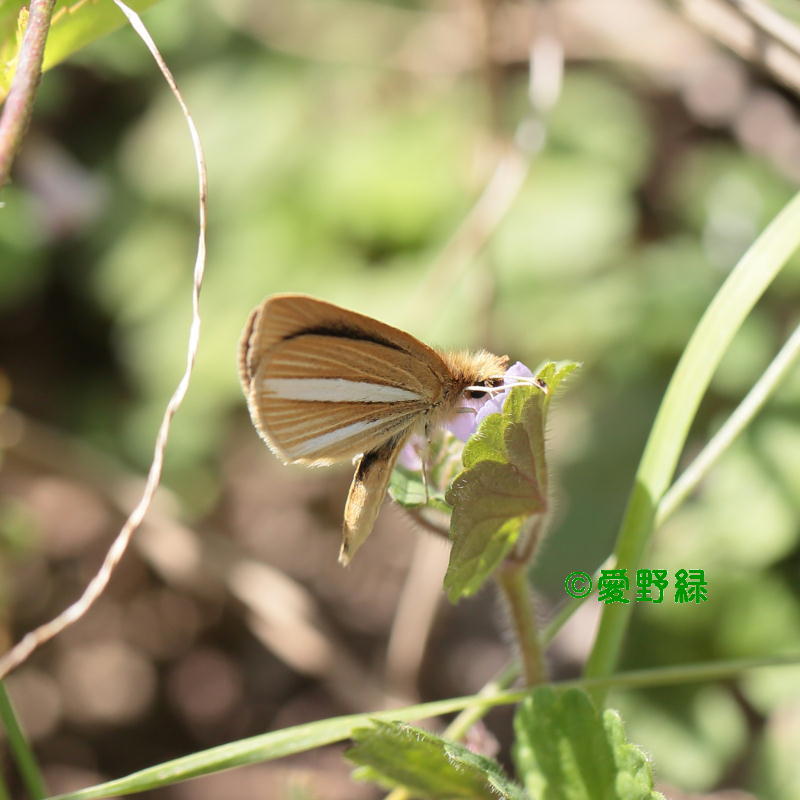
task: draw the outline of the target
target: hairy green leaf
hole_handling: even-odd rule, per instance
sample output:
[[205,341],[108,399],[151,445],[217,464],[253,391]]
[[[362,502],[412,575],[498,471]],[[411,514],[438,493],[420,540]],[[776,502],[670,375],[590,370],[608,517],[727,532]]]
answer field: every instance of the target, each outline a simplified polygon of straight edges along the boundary
[[371,726],[357,729],[352,733],[356,744],[346,752],[346,756],[361,767],[354,773],[358,779],[376,782],[387,788],[403,788],[414,797],[430,800],[472,800],[506,798],[510,800],[522,800],[523,792],[506,777],[499,764],[491,759],[473,753],[462,746],[445,740],[424,730],[400,723],[375,720]]
[[445,578],[445,587],[452,602],[475,593],[518,540],[526,519],[545,510],[545,499],[537,487],[510,465],[491,461],[481,461],[457,478],[446,498],[455,506],[451,519],[451,536],[453,542],[448,569]]
[[517,386],[511,389],[500,413],[488,416],[465,447],[462,459],[464,469],[453,482],[445,498],[453,507],[450,530],[453,543],[445,585],[451,602],[476,592],[524,533],[526,524],[532,517],[546,513],[548,496],[548,477],[545,453],[545,431],[547,414],[552,396],[562,382],[578,365],[572,362],[549,362],[540,369],[537,378],[546,388],[535,386]]
[[471,467],[480,461],[494,461],[505,463],[506,457],[503,439],[504,426],[502,414],[492,414],[484,420],[479,429],[467,442],[462,457],[462,462],[465,469]]
[[530,796],[542,800],[663,800],[663,796],[654,790],[652,772],[646,757],[636,746],[627,742],[619,715],[614,710],[606,710],[601,717],[586,693],[577,689],[557,692],[549,688],[539,688],[518,707],[514,722],[516,736],[514,758],[519,773]]
[[521,787],[509,779],[496,761],[485,756],[475,753],[462,745],[446,741],[445,750],[451,763],[460,770],[466,770],[470,769],[480,771],[488,785],[493,791],[492,798],[501,798],[507,800],[527,800],[527,795]]

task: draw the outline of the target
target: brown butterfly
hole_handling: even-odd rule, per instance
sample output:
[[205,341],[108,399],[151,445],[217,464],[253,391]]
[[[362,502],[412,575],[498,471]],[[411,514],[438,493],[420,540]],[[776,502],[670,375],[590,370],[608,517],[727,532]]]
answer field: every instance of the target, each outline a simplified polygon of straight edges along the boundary
[[371,532],[400,450],[414,431],[426,435],[453,415],[465,398],[481,397],[502,385],[508,359],[484,351],[438,352],[407,333],[369,317],[303,294],[280,294],[267,298],[251,313],[240,341],[239,364],[240,376],[253,423],[272,451],[285,462],[320,467],[359,456],[345,507],[340,563],[347,564]]

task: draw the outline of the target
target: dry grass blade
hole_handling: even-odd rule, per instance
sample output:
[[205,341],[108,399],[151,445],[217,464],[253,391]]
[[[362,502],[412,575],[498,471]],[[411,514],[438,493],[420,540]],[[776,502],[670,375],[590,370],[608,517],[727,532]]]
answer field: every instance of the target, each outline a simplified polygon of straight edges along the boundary
[[761,0],[728,0],[762,32],[796,53],[800,54],[800,28],[793,22]]
[[687,18],[744,59],[762,65],[779,81],[795,92],[800,92],[800,54],[797,49],[798,37],[794,24],[767,9],[760,3],[725,2],[721,0],[679,0],[678,7]]
[[152,502],[160,482],[164,456],[172,421],[187,392],[199,345],[200,326],[199,299],[205,266],[206,248],[205,242],[207,209],[207,174],[198,131],[170,71],[138,15],[119,0],[113,0],[148,47],[179,104],[190,131],[196,160],[199,188],[199,232],[192,293],[192,316],[185,369],[164,413],[156,440],[153,457],[141,498],[125,522],[108,551],[100,568],[79,598],[56,617],[25,635],[20,642],[0,658],[0,679],[21,664],[39,647],[81,618],[101,595],[108,584],[116,567],[124,555],[134,533],[140,525]]
[[483,250],[508,214],[527,180],[533,161],[545,145],[548,114],[560,96],[565,52],[556,33],[555,20],[544,5],[539,10],[539,26],[529,45],[529,78],[528,95],[530,106],[528,115],[520,122],[513,142],[503,142],[496,166],[478,198],[445,246],[412,297],[408,307],[419,317],[435,317],[437,308],[470,269],[479,253]]
[[438,537],[419,536],[416,541],[413,559],[406,578],[394,618],[386,651],[386,678],[390,693],[415,700],[419,695],[418,682],[429,637],[432,631],[442,594],[441,587],[447,564],[449,550]]

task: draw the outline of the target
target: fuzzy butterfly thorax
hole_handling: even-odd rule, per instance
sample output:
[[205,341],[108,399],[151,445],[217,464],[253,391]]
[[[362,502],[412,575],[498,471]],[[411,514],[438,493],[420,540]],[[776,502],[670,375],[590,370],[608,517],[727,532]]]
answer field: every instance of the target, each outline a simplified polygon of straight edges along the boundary
[[452,380],[456,394],[461,395],[469,387],[481,386],[494,387],[501,385],[508,365],[508,356],[498,356],[485,350],[475,351],[462,350],[451,352],[444,352],[438,353],[446,365]]

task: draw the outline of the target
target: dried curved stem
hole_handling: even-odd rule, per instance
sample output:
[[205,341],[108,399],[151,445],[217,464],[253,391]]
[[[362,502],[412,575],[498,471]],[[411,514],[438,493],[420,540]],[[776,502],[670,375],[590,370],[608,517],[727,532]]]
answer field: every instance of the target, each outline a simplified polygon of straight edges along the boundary
[[207,177],[204,158],[197,129],[171,73],[138,15],[120,0],[114,1],[151,52],[180,106],[190,131],[195,154],[198,177],[199,207],[199,231],[192,292],[192,317],[184,372],[166,407],[157,436],[152,459],[142,496],[110,547],[100,568],[79,598],[54,618],[26,634],[15,646],[0,658],[0,679],[25,661],[35,650],[81,618],[101,596],[126,551],[132,537],[142,522],[153,501],[161,479],[165,451],[174,415],[182,403],[188,389],[199,345],[200,326],[199,299],[205,267],[205,253]]

